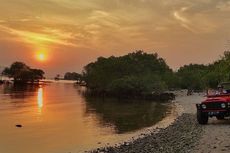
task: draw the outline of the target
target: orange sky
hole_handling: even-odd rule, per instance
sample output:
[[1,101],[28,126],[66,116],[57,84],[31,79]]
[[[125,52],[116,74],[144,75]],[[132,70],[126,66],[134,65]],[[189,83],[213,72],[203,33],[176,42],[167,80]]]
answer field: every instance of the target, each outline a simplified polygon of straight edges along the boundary
[[[45,69],[47,76],[51,77],[58,73],[62,74],[67,71],[73,71],[80,72],[83,66],[94,60],[99,56],[122,55],[135,50],[141,49],[151,53],[156,52],[165,59],[170,66],[175,69],[182,65],[190,63],[208,63],[218,58],[226,50],[230,48],[229,28],[230,26],[230,1],[226,0],[166,0],[162,1],[154,0],[6,0],[0,0],[0,66],[7,66],[15,61],[24,61],[30,66]],[[46,60],[40,61],[36,58],[38,53],[45,54]]]

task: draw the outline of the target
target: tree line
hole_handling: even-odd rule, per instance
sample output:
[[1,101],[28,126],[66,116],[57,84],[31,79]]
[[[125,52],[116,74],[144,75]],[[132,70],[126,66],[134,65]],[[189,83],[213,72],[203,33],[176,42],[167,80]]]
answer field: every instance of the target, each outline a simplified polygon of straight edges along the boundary
[[[99,57],[96,61],[90,63],[85,66],[82,73],[68,72],[64,75],[64,79],[69,80],[75,80],[79,82],[84,82],[91,93],[94,93],[100,95],[120,95],[141,96],[156,93],[162,93],[167,90],[181,89],[202,90],[209,88],[214,88],[221,82],[225,82],[230,81],[230,52],[226,50],[221,58],[207,65],[201,64],[191,64],[182,66],[175,72],[169,67],[163,58],[159,57],[157,53],[151,54],[146,53],[143,51],[136,51],[126,55],[117,57],[113,56],[107,58],[103,57]],[[4,75],[13,78],[15,82],[34,82],[44,78],[44,70],[36,69],[31,68],[22,62],[15,62],[9,67],[4,69],[2,73]]]
[[86,82],[88,89],[94,93],[101,94],[124,95],[138,96],[139,95],[148,95],[154,93],[161,93],[167,90],[184,89],[199,90],[203,90],[207,88],[216,88],[219,83],[224,82],[230,81],[230,51],[225,51],[223,56],[219,59],[211,63],[206,65],[202,64],[193,64],[185,65],[181,67],[175,72],[166,64],[165,60],[159,57],[158,54],[148,54],[142,51],[136,51],[127,55],[116,57],[112,56],[107,58],[100,57],[94,62],[90,63],[84,67],[83,74],[82,72],[83,80]]
[[222,57],[212,63],[206,65],[202,64],[192,64],[186,65],[180,68],[179,68],[178,72],[175,72],[175,74],[178,79],[178,81],[177,86],[180,88],[187,89],[202,90],[208,88],[216,88],[219,83],[224,82],[229,82],[230,80],[230,53],[229,51],[225,51]]

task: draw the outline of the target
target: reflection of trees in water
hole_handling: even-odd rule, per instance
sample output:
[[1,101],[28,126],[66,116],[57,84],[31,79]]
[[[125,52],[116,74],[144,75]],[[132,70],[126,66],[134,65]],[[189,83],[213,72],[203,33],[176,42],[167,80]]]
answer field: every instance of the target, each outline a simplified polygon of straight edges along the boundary
[[113,99],[104,99],[106,100],[91,98],[86,98],[88,97],[85,98],[86,104],[86,112],[84,112],[88,115],[96,114],[99,121],[102,126],[111,126],[111,125],[115,126],[115,129],[117,133],[123,133],[137,130],[144,127],[148,127],[154,124],[159,121],[164,117],[167,110],[168,110],[168,106],[166,104],[162,104],[159,102],[134,101],[120,101]]
[[[85,88],[87,87],[81,86],[75,83],[74,86],[74,87],[77,91],[79,95],[84,96],[87,89]],[[71,85],[71,87],[72,87],[72,86]]]
[[26,84],[24,85],[20,84],[20,85],[15,84],[11,84],[9,85],[5,85],[3,89],[3,93],[8,95],[13,99],[24,99],[31,96],[34,96],[38,93],[36,93],[39,87],[39,85]]

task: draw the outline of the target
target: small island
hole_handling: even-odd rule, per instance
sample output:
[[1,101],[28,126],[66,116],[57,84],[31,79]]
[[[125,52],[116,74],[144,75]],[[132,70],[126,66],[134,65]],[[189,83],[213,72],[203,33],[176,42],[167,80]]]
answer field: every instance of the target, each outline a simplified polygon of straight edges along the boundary
[[3,70],[2,75],[6,76],[13,79],[14,84],[26,84],[30,83],[33,84],[39,82],[39,80],[44,79],[44,74],[45,74],[43,70],[39,69],[33,69],[26,65],[25,63],[21,62],[14,62],[8,69],[8,67]]
[[174,96],[170,94],[164,94],[165,91],[173,87],[171,82],[174,74],[172,70],[168,66],[163,58],[158,57],[158,54],[148,54],[142,51],[136,51],[127,55],[116,57],[112,56],[108,58],[100,57],[94,62],[90,63],[84,67],[83,74],[83,79],[86,83],[88,94],[92,95],[101,96],[110,96],[122,98],[131,98],[154,99],[160,99],[164,97],[161,96],[167,96],[163,99],[170,99]]

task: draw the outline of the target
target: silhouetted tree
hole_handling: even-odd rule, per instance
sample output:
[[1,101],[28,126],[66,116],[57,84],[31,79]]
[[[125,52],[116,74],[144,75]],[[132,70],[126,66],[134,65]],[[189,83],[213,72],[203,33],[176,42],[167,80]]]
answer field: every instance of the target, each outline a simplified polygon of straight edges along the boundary
[[43,79],[44,73],[44,71],[39,69],[32,69],[24,63],[22,62],[14,62],[8,69],[8,67],[3,70],[2,74],[9,77],[14,79],[14,82],[18,82],[25,83],[29,81],[32,82],[37,81],[41,79]]
[[74,72],[67,72],[66,74],[65,72],[64,79],[67,80],[75,80],[80,82],[82,79],[82,75],[78,73]]
[[59,81],[61,77],[61,76],[62,75],[58,74],[53,78],[57,81]]

